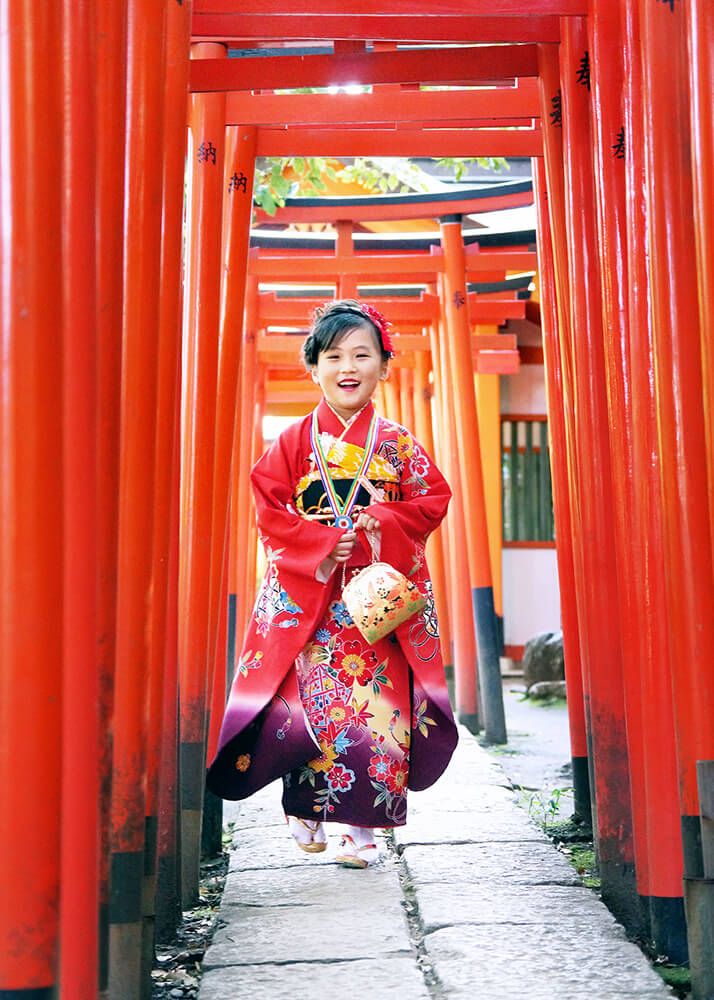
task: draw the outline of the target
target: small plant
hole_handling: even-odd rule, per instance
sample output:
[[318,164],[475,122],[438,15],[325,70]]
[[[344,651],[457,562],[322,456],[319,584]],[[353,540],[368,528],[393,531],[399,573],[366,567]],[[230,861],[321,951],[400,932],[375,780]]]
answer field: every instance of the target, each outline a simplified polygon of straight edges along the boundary
[[528,808],[529,816],[546,832],[558,818],[561,800],[563,796],[573,792],[572,787],[557,787],[548,792],[537,791],[531,793],[528,800]]
[[679,966],[670,964],[667,960],[655,959],[653,963],[655,970],[669,987],[672,989],[676,997],[681,998],[687,998],[691,989],[691,973],[688,966]]
[[562,852],[580,876],[585,886],[595,890],[600,890],[601,882],[597,869],[597,862],[594,849],[590,844],[574,845],[561,848]]

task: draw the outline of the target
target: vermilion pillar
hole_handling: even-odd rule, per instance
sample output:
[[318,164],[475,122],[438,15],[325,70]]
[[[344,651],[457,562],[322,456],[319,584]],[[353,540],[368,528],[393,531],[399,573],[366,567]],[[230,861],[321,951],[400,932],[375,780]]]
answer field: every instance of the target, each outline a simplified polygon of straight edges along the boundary
[[[611,71],[621,62],[625,84],[622,123],[611,124],[614,139],[601,138],[604,177],[609,163],[613,174],[619,162],[625,166],[626,198],[602,188],[602,212],[608,217],[618,203],[618,246],[624,238],[627,257],[627,275],[624,320],[627,335],[621,352],[614,349],[609,359],[608,383],[613,427],[623,426],[612,407],[616,401],[627,416],[630,475],[627,521],[618,528],[626,540],[619,545],[625,560],[623,581],[630,595],[631,624],[622,634],[630,649],[625,665],[628,738],[632,750],[637,724],[641,730],[640,792],[632,782],[638,888],[649,906],[650,935],[658,951],[679,962],[686,960],[686,934],[682,896],[682,853],[678,829],[677,777],[664,577],[662,512],[660,494],[650,310],[644,192],[645,187],[639,30],[631,7],[622,11],[622,19],[614,19],[606,4],[597,4],[602,8],[596,20],[595,51],[601,53],[596,64],[610,67],[604,78],[609,88]],[[647,863],[643,873],[640,825],[645,818]],[[611,435],[615,447],[624,435]],[[618,463],[618,453],[613,449],[613,462]]]
[[[695,209],[694,218],[697,254],[701,340],[703,360],[705,415],[710,497],[714,492],[714,347],[711,334],[714,329],[714,123],[712,119],[712,95],[714,91],[714,7],[706,0],[692,0],[684,6],[688,29],[688,57],[691,117],[692,178]],[[714,503],[710,503],[711,534],[714,540]]]
[[[61,190],[54,171],[46,169],[48,155],[58,165],[62,156],[61,5],[50,4],[37,8],[18,2],[4,3],[0,12],[0,139],[3,151],[0,265],[2,272],[2,365],[0,369],[0,425],[2,429],[0,488],[0,657],[4,685],[0,706],[0,855],[3,860],[2,905],[0,909],[0,991],[9,998],[30,996],[45,1000],[55,996],[58,951],[63,623],[62,339],[58,321],[62,292]],[[43,788],[42,817],[38,822],[38,788]]]
[[147,841],[156,843],[155,932],[163,942],[172,936],[180,910],[176,826],[178,803],[177,719],[178,705],[177,608],[178,594],[180,411],[181,280],[183,196],[186,138],[186,114],[189,64],[190,12],[186,5],[171,5],[167,9],[166,38],[166,100],[164,112],[164,143],[161,268],[161,296],[159,310],[159,333],[161,360],[159,375],[159,432],[157,436],[157,473],[154,562],[157,585],[151,638],[152,676],[158,680],[156,665],[161,665],[162,683],[154,686],[163,701],[152,713],[152,718],[160,717],[159,731],[153,733],[158,771],[148,797],[147,820]]
[[64,0],[62,25],[64,130],[62,238],[64,283],[62,306],[63,343],[64,551],[64,641],[63,694],[61,906],[61,952],[60,985],[62,994],[82,1000],[95,1000],[98,989],[98,957],[100,749],[97,656],[97,525],[96,492],[97,453],[95,177],[94,3],[90,0]]
[[[226,615],[227,583],[228,517],[232,456],[236,421],[242,335],[255,161],[256,129],[231,127],[227,131],[224,177],[223,272],[221,299],[218,375],[216,397],[212,531],[210,561],[209,650],[209,707],[213,722],[218,726],[226,696],[226,652],[225,631],[219,628]],[[209,839],[203,835],[203,852],[213,856],[221,853],[221,799],[206,791],[204,822],[212,834]],[[209,809],[212,822],[208,823]]]
[[[444,543],[441,528],[430,536],[427,546],[427,554],[433,583],[435,603],[438,617],[445,674],[449,684],[453,685],[453,666],[451,648],[451,631],[448,610],[444,554]],[[427,351],[418,351],[415,355],[415,364],[413,386],[414,428],[417,438],[423,445],[429,455],[435,456],[434,437],[432,423],[432,401],[433,391],[429,382],[430,356]]]
[[597,841],[604,899],[626,925],[635,930],[642,923],[635,891],[628,753],[626,736],[620,632],[620,612],[615,561],[612,540],[615,534],[602,327],[590,129],[589,61],[585,22],[579,18],[563,18],[562,22],[561,75],[566,218],[569,256],[570,322],[574,384],[574,412],[577,443],[579,522],[575,528],[581,533],[582,563],[578,570],[578,618],[581,635],[581,646],[588,677],[592,750],[595,782]]
[[127,32],[127,104],[126,115],[123,340],[115,693],[113,736],[112,836],[109,991],[113,1000],[142,994],[141,971],[142,899],[144,866],[146,753],[146,706],[149,695],[150,631],[159,303],[156,291],[160,283],[161,221],[163,157],[155,155],[163,140],[165,9],[147,0],[130,5]]
[[383,385],[386,414],[387,419],[394,422],[399,422],[399,403],[398,374],[396,369],[392,369]]
[[[582,543],[575,526],[578,521],[577,462],[570,327],[570,300],[563,162],[562,98],[558,53],[554,46],[542,46],[539,51],[539,67],[544,147],[542,169],[548,183],[540,191],[537,203],[541,212],[547,211],[551,242],[543,245],[552,248],[551,305],[543,282],[545,304],[551,318],[550,332],[544,326],[544,346],[546,385],[549,402],[549,423],[554,511],[557,527],[557,549],[572,762],[575,811],[586,823],[592,824],[592,762],[588,746],[588,733],[590,725],[588,679],[583,667],[578,619],[578,575],[582,576]],[[542,260],[547,263],[550,258],[546,251]],[[545,234],[544,219],[540,231]]]
[[496,743],[507,742],[499,658],[500,639],[494,604],[478,418],[475,396],[471,334],[468,318],[465,259],[460,217],[441,219],[441,236],[445,264],[444,285],[452,395],[462,483],[465,532],[478,654],[480,686],[486,739]]
[[253,426],[256,383],[258,376],[256,315],[258,288],[257,278],[249,278],[246,288],[246,301],[244,310],[240,381],[238,424],[234,438],[234,450],[232,460],[232,474],[230,520],[229,594],[235,595],[236,616],[234,638],[229,625],[229,644],[233,644],[236,654],[240,653],[244,633],[248,623],[254,595],[249,585],[245,563],[245,555],[249,542],[250,519],[254,517],[250,484],[250,474],[253,444]]
[[177,704],[166,705],[165,690],[167,684],[177,699],[176,664],[166,662],[166,638],[169,605],[173,603],[178,581],[177,569],[169,576],[169,557],[174,540],[170,533],[178,528],[172,521],[174,465],[178,458],[174,451],[177,423],[180,419],[181,331],[181,246],[186,138],[186,108],[188,93],[188,66],[190,19],[188,10],[171,4],[167,9],[166,38],[166,69],[164,121],[161,273],[159,313],[159,345],[154,497],[153,510],[154,514],[147,756],[143,959],[144,965],[143,982],[149,981],[154,958],[159,793],[161,780],[174,784],[174,776],[161,768],[165,709],[173,723]]
[[[503,538],[500,397],[500,376],[496,374],[475,374],[474,378],[481,447],[485,502],[488,528],[490,561],[494,600],[494,607],[497,618],[499,641],[499,648],[502,644],[503,630],[502,545]],[[472,340],[478,345],[478,332]]]
[[168,577],[165,642],[164,698],[162,718],[161,772],[158,801],[156,920],[155,929],[157,942],[172,941],[182,916],[180,877],[180,802],[179,793],[178,614],[179,535],[180,489],[180,416],[177,412],[173,452],[168,564]]
[[97,669],[99,677],[100,746],[99,755],[101,782],[100,810],[101,828],[100,846],[99,985],[101,995],[106,990],[108,977],[108,935],[112,745],[111,717],[113,709],[115,650],[119,484],[119,460],[123,284],[122,248],[123,244],[126,46],[126,10],[124,5],[99,3],[95,5],[96,23],[96,57],[95,78],[97,119],[95,161],[97,175],[96,190],[97,292],[96,331],[97,371]]
[[[200,832],[205,770],[205,741],[207,729],[208,660],[216,637],[209,636],[210,581],[214,450],[220,297],[222,208],[224,177],[225,94],[193,94],[190,100],[189,176],[185,321],[186,384],[184,388],[181,547],[185,568],[180,599],[181,741],[182,885],[184,908],[198,901]],[[207,43],[192,46],[193,58],[226,57],[225,46]]]
[[573,778],[575,817],[587,824],[592,823],[582,669],[580,660],[573,546],[573,526],[568,485],[567,441],[564,384],[567,376],[564,365],[556,286],[556,273],[544,161],[534,159],[534,182],[538,215],[538,254],[541,296],[541,313],[548,413],[554,517],[556,527],[558,572],[567,692],[567,702]]
[[615,565],[620,607],[620,641],[622,657],[636,883],[647,925],[649,921],[650,883],[647,816],[648,801],[644,767],[644,719],[638,646],[643,625],[636,591],[639,572],[639,556],[633,523],[633,441],[630,358],[628,341],[629,327],[626,310],[628,275],[625,229],[624,155],[620,155],[624,141],[622,106],[623,68],[619,11],[615,6],[594,0],[588,26],[591,89],[597,246],[602,307],[602,327],[607,405],[610,427],[617,430],[610,435]]
[[[452,385],[446,327],[443,321],[431,328],[432,355],[435,360],[435,372],[440,423],[440,462],[453,494],[447,517],[443,523],[448,541],[448,566],[446,578],[453,641],[454,695],[456,712],[460,721],[476,734],[480,727],[477,675],[478,666],[469,570],[465,537],[462,470],[457,441],[452,400]],[[442,280],[439,289],[443,301]]]
[[414,369],[407,367],[400,367],[400,408],[402,423],[414,433],[415,422],[414,403],[413,395],[414,387]]
[[639,5],[642,52],[647,214],[659,438],[664,513],[666,572],[670,626],[670,646],[679,768],[680,803],[685,875],[690,879],[702,877],[696,760],[714,760],[714,676],[708,667],[714,642],[714,586],[706,461],[706,440],[699,321],[697,273],[691,262],[694,220],[690,149],[685,11],[682,4]]

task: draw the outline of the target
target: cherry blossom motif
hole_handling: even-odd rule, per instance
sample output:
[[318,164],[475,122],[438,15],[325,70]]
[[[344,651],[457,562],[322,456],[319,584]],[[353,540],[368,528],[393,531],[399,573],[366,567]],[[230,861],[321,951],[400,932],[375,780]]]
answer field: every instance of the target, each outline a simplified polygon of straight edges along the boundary
[[368,769],[368,775],[380,781],[384,781],[388,773],[390,765],[392,762],[390,757],[386,754],[377,753],[370,758]]
[[346,791],[350,789],[354,783],[355,779],[355,772],[341,764],[337,763],[326,773],[326,781],[329,788],[335,791]]

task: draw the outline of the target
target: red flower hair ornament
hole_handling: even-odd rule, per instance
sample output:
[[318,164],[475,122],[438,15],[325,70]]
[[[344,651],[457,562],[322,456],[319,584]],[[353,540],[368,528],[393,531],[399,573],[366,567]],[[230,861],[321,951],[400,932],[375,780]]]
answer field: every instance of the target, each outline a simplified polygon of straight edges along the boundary
[[371,305],[364,303],[360,303],[360,309],[371,321],[375,326],[379,333],[383,348],[387,352],[393,357],[395,353],[394,346],[389,331],[391,327],[391,323],[384,317],[384,315]]

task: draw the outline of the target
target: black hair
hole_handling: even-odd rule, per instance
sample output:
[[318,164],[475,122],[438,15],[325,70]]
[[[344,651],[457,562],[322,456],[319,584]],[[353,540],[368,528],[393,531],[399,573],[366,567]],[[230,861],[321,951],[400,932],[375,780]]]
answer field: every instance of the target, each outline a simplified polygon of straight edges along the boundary
[[311,330],[302,347],[303,357],[306,368],[310,369],[317,364],[319,354],[327,350],[349,332],[360,327],[368,328],[374,337],[383,362],[388,362],[393,355],[384,348],[380,330],[367,314],[363,311],[359,302],[350,298],[329,303],[315,310],[315,316]]

